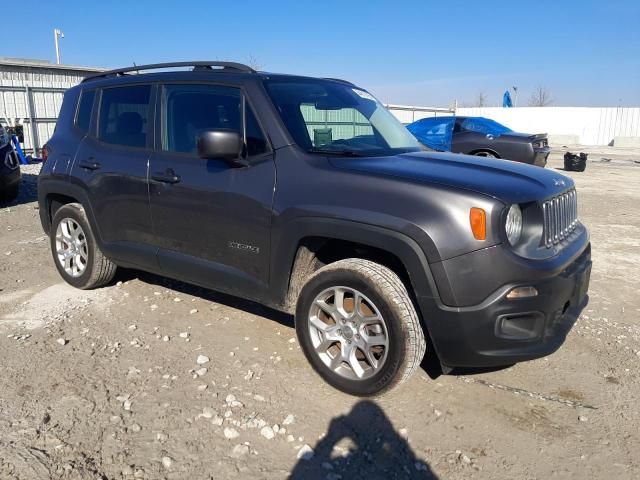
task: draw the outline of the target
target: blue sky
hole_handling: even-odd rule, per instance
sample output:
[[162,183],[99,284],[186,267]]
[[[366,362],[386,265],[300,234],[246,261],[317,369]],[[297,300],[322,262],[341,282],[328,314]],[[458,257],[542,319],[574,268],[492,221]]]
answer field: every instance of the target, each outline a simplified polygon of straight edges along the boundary
[[632,0],[428,1],[344,1],[330,0],[315,1],[185,0],[181,1],[37,1],[25,0],[11,5],[22,13],[11,15],[6,8],[0,56],[55,60],[52,29],[58,27],[66,34],[61,41],[62,63],[110,67],[175,60],[224,59],[246,62],[252,57],[267,71],[346,78],[366,88],[385,102],[441,106],[457,101],[471,105],[483,91],[490,104],[498,104],[505,89],[515,84],[520,90],[520,104],[525,104],[534,88],[544,85],[550,92],[556,106],[640,106],[640,1]]

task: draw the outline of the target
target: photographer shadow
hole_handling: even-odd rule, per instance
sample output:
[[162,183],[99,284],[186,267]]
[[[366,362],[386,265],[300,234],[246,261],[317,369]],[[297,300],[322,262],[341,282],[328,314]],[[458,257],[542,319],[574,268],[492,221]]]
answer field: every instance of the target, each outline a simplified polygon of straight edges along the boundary
[[406,440],[398,434],[384,412],[376,403],[369,401],[361,401],[356,404],[348,415],[336,417],[330,423],[327,434],[315,445],[312,458],[301,458],[294,467],[289,478],[293,480],[321,480],[332,479],[355,480],[359,479],[374,480],[407,479],[432,480],[437,478],[427,463],[417,458]]

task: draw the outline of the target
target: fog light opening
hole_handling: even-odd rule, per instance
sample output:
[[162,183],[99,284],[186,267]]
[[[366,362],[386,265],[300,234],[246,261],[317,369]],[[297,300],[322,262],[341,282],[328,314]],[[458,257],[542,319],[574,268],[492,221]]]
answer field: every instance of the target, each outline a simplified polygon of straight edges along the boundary
[[538,295],[538,292],[536,288],[532,286],[525,286],[521,287],[517,287],[513,289],[507,294],[506,298],[510,299],[514,299],[534,297]]

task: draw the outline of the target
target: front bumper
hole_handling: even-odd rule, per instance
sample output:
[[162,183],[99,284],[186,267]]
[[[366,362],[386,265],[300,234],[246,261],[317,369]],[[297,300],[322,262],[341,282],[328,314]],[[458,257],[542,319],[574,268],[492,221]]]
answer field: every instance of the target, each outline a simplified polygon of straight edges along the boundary
[[551,151],[550,147],[541,147],[539,148],[534,148],[533,159],[533,165],[545,167],[547,163],[548,157]]
[[[549,355],[560,347],[588,301],[587,293],[591,268],[590,243],[558,273],[548,276],[532,268],[530,278],[503,285],[479,304],[466,307],[450,307],[419,297],[423,312],[427,321],[431,338],[442,365],[449,367],[488,367],[508,365]],[[533,286],[539,293],[535,297],[508,299],[507,294],[516,286]]]
[[21,175],[20,168],[18,168],[11,170],[7,168],[0,168],[0,192],[10,188],[19,183],[21,179]]

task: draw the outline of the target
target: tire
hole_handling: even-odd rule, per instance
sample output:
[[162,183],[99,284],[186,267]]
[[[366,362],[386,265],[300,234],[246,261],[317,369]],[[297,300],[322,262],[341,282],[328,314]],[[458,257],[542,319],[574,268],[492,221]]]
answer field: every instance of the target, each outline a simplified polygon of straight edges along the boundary
[[498,156],[491,152],[485,151],[481,151],[473,153],[475,156],[479,156],[487,158],[499,158]]
[[12,201],[16,199],[19,193],[19,188],[20,184],[19,183],[15,183],[6,189],[4,192],[0,192],[0,200],[7,203]]
[[[63,206],[57,210],[53,218],[50,236],[50,243],[53,259],[59,273],[68,284],[80,289],[91,289],[107,285],[113,278],[117,268],[115,264],[103,255],[97,244],[84,210],[80,203],[71,203]],[[69,253],[69,269],[65,268],[66,263],[59,257],[59,251]],[[68,225],[77,225],[81,230],[74,229],[74,235],[67,235],[71,230]],[[74,246],[70,245],[75,242],[79,242]]]
[[[314,369],[327,383],[348,394],[365,397],[383,394],[407,379],[421,363],[426,349],[425,337],[412,301],[403,283],[393,271],[379,264],[363,259],[351,258],[332,263],[320,269],[313,274],[302,289],[297,301],[295,322],[297,336],[306,357]],[[343,297],[343,307],[340,314],[338,297]],[[380,345],[386,334],[386,347]],[[342,361],[346,356],[352,359],[348,362]],[[351,355],[344,355],[348,351],[355,352]],[[382,321],[378,322],[375,317],[381,317]],[[361,323],[365,317],[367,325]]]

